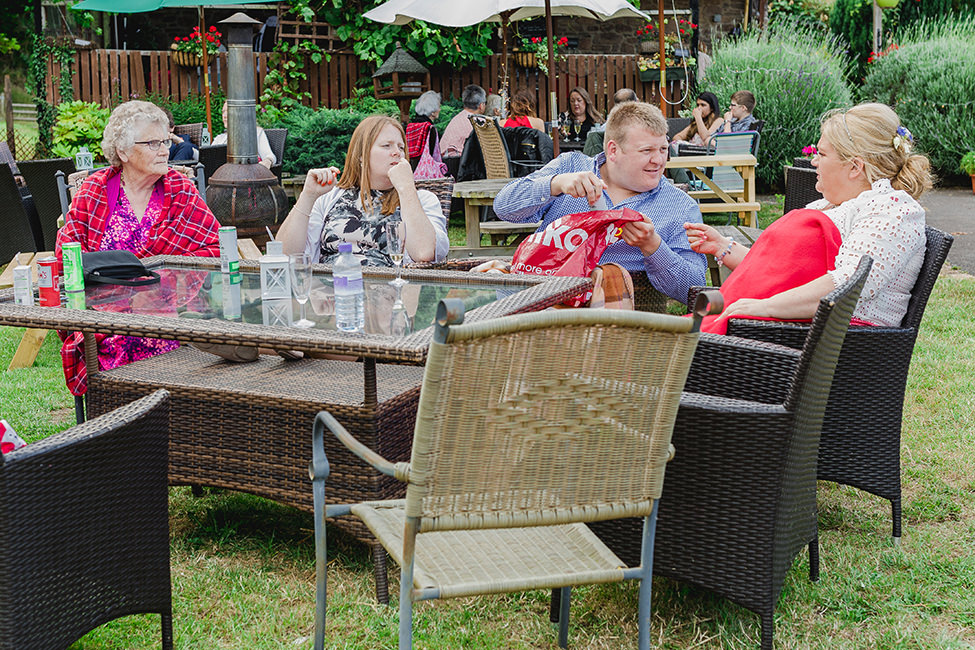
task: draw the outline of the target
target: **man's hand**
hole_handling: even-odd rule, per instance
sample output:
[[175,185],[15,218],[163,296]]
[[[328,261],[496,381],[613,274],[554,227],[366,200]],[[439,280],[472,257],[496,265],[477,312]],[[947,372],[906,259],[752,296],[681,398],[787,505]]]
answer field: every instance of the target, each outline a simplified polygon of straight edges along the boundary
[[662,242],[661,238],[656,232],[653,223],[648,217],[644,216],[644,221],[634,222],[628,222],[623,226],[621,236],[624,242],[641,250],[645,256],[650,256],[657,250]]
[[565,194],[577,198],[585,198],[592,207],[602,195],[603,190],[607,187],[604,181],[592,172],[585,171],[555,175],[551,180],[551,196]]

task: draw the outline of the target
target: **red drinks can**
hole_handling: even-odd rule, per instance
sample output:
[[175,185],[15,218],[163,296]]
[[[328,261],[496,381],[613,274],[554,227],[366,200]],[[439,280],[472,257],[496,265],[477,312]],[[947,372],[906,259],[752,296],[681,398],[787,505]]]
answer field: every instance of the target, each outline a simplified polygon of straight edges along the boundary
[[51,256],[37,260],[38,289],[40,306],[56,307],[60,305],[59,277],[57,261],[55,257]]

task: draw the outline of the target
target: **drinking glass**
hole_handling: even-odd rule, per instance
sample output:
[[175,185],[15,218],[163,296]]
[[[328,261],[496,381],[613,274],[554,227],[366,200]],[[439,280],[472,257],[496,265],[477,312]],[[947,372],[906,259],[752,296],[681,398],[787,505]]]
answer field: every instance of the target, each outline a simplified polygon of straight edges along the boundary
[[312,281],[312,264],[308,253],[290,254],[290,267],[292,291],[295,298],[300,306],[300,319],[292,325],[301,328],[309,328],[314,326],[314,321],[306,319],[306,304],[309,300]]
[[393,336],[404,336],[413,332],[413,324],[402,300],[402,285],[391,283],[396,288],[396,297],[391,311],[390,328],[390,334]]
[[563,139],[568,139],[569,133],[569,122],[567,119],[562,121],[560,125],[560,129],[561,135]]
[[574,121],[573,128],[575,135],[574,141],[580,141],[580,136],[581,128],[582,124],[578,121]]
[[388,283],[399,288],[408,283],[408,281],[401,278],[401,271],[405,246],[405,224],[400,220],[392,219],[386,222],[385,227],[387,246],[387,250],[397,270],[397,277]]

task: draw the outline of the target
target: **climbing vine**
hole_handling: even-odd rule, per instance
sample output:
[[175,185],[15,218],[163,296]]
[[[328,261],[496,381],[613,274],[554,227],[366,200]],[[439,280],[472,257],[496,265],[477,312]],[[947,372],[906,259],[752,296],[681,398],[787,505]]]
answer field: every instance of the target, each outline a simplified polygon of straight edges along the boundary
[[28,60],[28,84],[36,106],[38,129],[38,140],[37,151],[38,155],[48,155],[51,149],[53,128],[56,114],[54,106],[46,98],[47,75],[47,65],[49,59],[56,61],[60,66],[61,73],[58,82],[59,93],[62,101],[69,101],[73,98],[72,75],[71,66],[73,59],[73,50],[50,39],[34,34],[31,38],[31,51]]
[[264,80],[264,89],[260,98],[261,109],[264,113],[262,119],[274,123],[281,115],[302,105],[303,101],[311,98],[310,93],[300,90],[300,83],[308,78],[304,68],[309,59],[315,64],[330,60],[330,55],[324,52],[320,47],[309,41],[300,41],[293,45],[279,39],[269,57],[267,74]]

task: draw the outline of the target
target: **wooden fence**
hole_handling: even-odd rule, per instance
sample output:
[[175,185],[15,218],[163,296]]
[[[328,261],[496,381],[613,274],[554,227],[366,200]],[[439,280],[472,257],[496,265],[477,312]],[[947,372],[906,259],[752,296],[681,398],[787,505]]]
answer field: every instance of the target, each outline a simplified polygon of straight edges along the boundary
[[[111,106],[123,101],[152,93],[180,99],[203,92],[202,67],[184,67],[176,64],[169,51],[83,50],[75,54],[72,71],[73,98]],[[627,87],[634,89],[641,100],[659,105],[658,82],[640,82],[635,55],[568,55],[565,60],[558,63],[557,102],[561,110],[566,110],[568,91],[577,86],[586,88],[601,112],[612,105],[612,96],[617,89]],[[341,108],[341,101],[352,96],[357,84],[368,81],[373,69],[372,64],[363,64],[352,54],[334,54],[330,61],[305,66],[308,77],[301,87],[311,94],[311,107]],[[448,68],[431,70],[431,87],[445,97],[460,97],[464,86],[473,83],[496,92],[502,83],[500,54],[487,57],[484,67],[475,66],[459,70]],[[509,73],[509,87],[514,91],[525,88],[536,93],[538,114],[547,120],[549,116],[549,80],[536,69],[518,67],[512,64]],[[210,91],[220,88],[226,92],[226,53],[221,53],[208,63]],[[47,93],[49,101],[56,104],[62,101],[55,80],[59,78],[60,67],[52,60],[49,64]],[[268,53],[255,53],[255,82],[259,96],[268,68]],[[686,81],[668,81],[667,97],[680,101]],[[670,105],[667,117],[676,116],[677,107]]]

